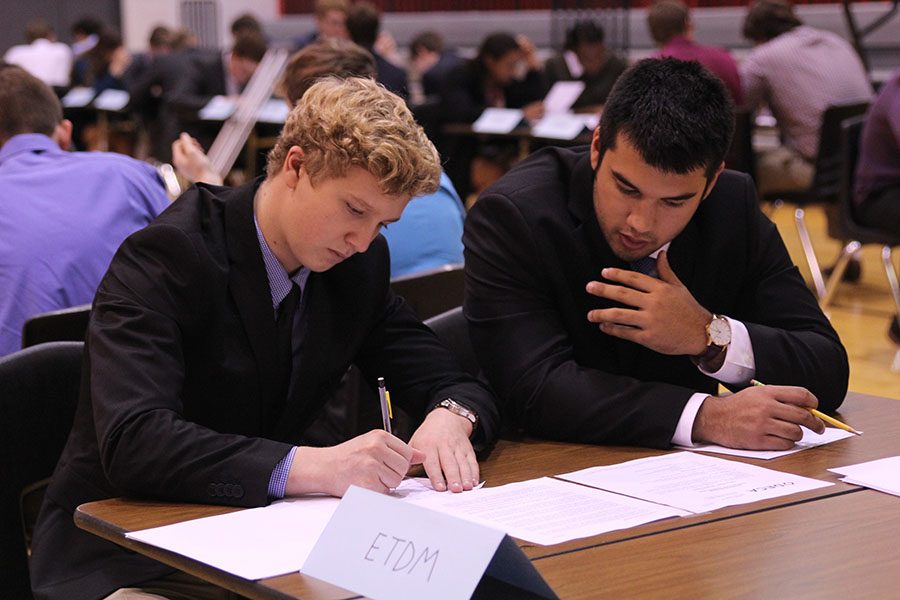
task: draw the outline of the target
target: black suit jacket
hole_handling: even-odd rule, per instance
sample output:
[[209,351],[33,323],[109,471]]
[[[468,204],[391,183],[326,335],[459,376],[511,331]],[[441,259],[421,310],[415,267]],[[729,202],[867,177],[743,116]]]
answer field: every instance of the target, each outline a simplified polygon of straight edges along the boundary
[[[686,356],[665,356],[629,341],[606,335],[586,319],[589,310],[614,305],[585,292],[587,281],[598,280],[603,267],[629,268],[610,249],[599,228],[592,202],[592,175],[587,147],[572,149],[546,149],[525,160],[485,192],[467,217],[464,236],[466,271],[465,309],[475,350],[488,379],[503,404],[530,434],[582,442],[668,447],[685,404],[694,392],[716,393],[717,382],[700,372]],[[848,359],[838,337],[792,263],[775,226],[759,211],[752,181],[746,175],[725,171],[682,233],[673,240],[668,253],[673,270],[704,308],[745,322],[753,345],[757,379],[767,383],[805,386],[817,396],[823,411],[839,407],[848,386]]]
[[116,254],[95,298],[86,349],[81,396],[72,433],[51,482],[35,534],[31,576],[39,598],[97,598],[123,586],[166,574],[171,569],[76,529],[71,514],[80,503],[121,495],[248,507],[266,505],[268,481],[276,464],[296,445],[352,361],[372,380],[385,376],[395,400],[419,418],[449,395],[479,412],[482,438],[491,439],[498,416],[491,396],[483,386],[463,373],[452,356],[389,288],[389,258],[385,240],[379,236],[365,253],[356,255],[324,273],[312,273],[304,290],[304,332],[294,396],[280,404],[272,300],[253,221],[253,198],[258,181],[236,189],[201,186],[190,190],[147,228],[129,237]]
[[[477,58],[460,63],[449,70],[443,82],[443,88],[441,92],[441,108],[445,122],[474,122],[486,108],[486,82],[488,75]],[[541,100],[545,93],[541,72],[530,69],[523,80],[513,82],[503,88],[507,108],[521,108],[535,101]]]

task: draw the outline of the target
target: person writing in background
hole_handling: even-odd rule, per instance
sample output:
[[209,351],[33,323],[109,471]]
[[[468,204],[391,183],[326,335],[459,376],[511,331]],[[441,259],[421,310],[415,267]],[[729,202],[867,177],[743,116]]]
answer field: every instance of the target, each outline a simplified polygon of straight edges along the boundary
[[[399,219],[411,196],[436,190],[440,169],[437,153],[401,99],[367,79],[325,79],[312,86],[292,111],[268,159],[267,175],[235,189],[203,185],[193,187],[155,222],[123,243],[97,291],[86,343],[82,393],[73,429],[47,492],[35,532],[31,565],[36,598],[98,598],[130,587],[177,592],[186,579],[168,567],[78,530],[71,514],[83,502],[122,495],[253,508],[286,496],[320,493],[342,496],[351,484],[383,492],[398,485],[411,465],[422,462],[435,490],[470,490],[480,479],[473,445],[492,440],[498,415],[490,391],[462,371],[450,353],[390,289],[388,250],[379,230]],[[352,361],[372,382],[381,375],[390,383],[393,400],[422,422],[408,443],[376,429],[331,448],[304,444],[304,433]]]
[[[614,87],[589,147],[543,150],[526,159],[488,190],[470,212],[465,225],[466,289],[464,308],[477,358],[499,399],[526,432],[563,441],[665,447],[703,442],[748,449],[786,449],[802,437],[801,425],[820,433],[825,425],[806,408],[836,409],[845,397],[849,371],[847,353],[790,258],[774,224],[760,212],[751,178],[722,168],[734,126],[732,103],[722,81],[697,63],[666,59],[646,59],[625,72]],[[752,379],[783,385],[752,386]],[[720,382],[735,393],[718,395]]]

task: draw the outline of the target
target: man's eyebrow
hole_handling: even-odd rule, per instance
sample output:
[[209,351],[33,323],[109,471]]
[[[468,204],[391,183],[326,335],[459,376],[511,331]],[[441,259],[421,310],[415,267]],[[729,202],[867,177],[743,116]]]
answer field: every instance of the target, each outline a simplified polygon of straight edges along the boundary
[[[612,176],[622,185],[635,190],[641,192],[640,188],[631,182],[624,176],[612,169]],[[681,201],[688,200],[695,196],[698,192],[686,192],[686,193],[670,196],[663,197],[660,199],[667,201]]]

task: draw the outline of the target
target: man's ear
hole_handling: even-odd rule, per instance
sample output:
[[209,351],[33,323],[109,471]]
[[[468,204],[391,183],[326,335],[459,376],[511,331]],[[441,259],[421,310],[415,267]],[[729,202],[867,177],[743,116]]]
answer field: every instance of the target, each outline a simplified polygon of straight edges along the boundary
[[295,188],[300,178],[304,162],[304,154],[302,149],[298,146],[292,146],[288,151],[285,157],[282,167],[282,172],[285,176],[285,180],[289,188]]
[[708,181],[703,198],[701,200],[705,200],[714,188],[718,178],[723,171],[725,167],[725,162],[723,161],[719,166],[715,173]]
[[57,124],[51,137],[63,151],[68,151],[71,145],[73,127],[72,122],[67,119],[63,119]]
[[599,131],[599,126],[597,126],[593,133],[590,148],[590,158],[592,171],[596,172],[598,168],[601,154],[600,150]]

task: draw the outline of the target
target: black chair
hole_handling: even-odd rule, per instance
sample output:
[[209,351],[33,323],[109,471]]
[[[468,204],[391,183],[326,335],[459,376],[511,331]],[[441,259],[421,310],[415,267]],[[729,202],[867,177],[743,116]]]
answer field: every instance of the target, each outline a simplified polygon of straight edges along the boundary
[[22,329],[22,348],[53,341],[84,341],[89,320],[91,308],[91,304],[87,304],[39,314],[27,319]]
[[33,528],[47,484],[69,435],[78,401],[83,342],[53,342],[28,348],[0,359],[0,474],[0,590],[0,598],[31,598],[27,561]]
[[845,120],[842,125],[840,151],[842,155],[842,172],[837,217],[831,227],[838,238],[844,240],[844,245],[826,286],[827,291],[822,305],[827,305],[833,295],[850,260],[866,244],[877,244],[882,246],[882,261],[898,314],[900,314],[900,288],[897,274],[892,261],[892,248],[900,245],[900,232],[891,232],[863,224],[858,220],[854,192],[855,173],[859,157],[860,141],[865,119],[862,115]]
[[467,322],[463,314],[462,306],[457,307],[427,319],[424,323],[431,328],[440,340],[456,357],[465,371],[473,376],[477,377],[480,369],[470,340]]
[[[786,202],[799,205],[795,212],[795,221],[802,247],[811,275],[817,296],[822,301],[827,294],[824,278],[812,245],[805,219],[804,207],[813,204],[826,204],[826,211],[837,206],[841,186],[842,156],[840,151],[841,133],[841,123],[850,118],[863,115],[869,107],[869,102],[855,102],[829,106],[823,114],[813,180],[809,189],[798,192],[775,192],[767,193],[764,199],[779,202]],[[829,231],[829,235],[836,237],[833,231]]]
[[754,112],[746,109],[736,109],[735,114],[735,127],[731,145],[725,160],[727,168],[749,174],[755,181],[756,177],[756,159],[753,147]]
[[405,298],[407,302],[413,309],[420,319],[426,319],[461,305],[463,300],[464,286],[464,274],[462,265],[450,264],[435,269],[397,278],[391,280],[391,287],[396,293]]

